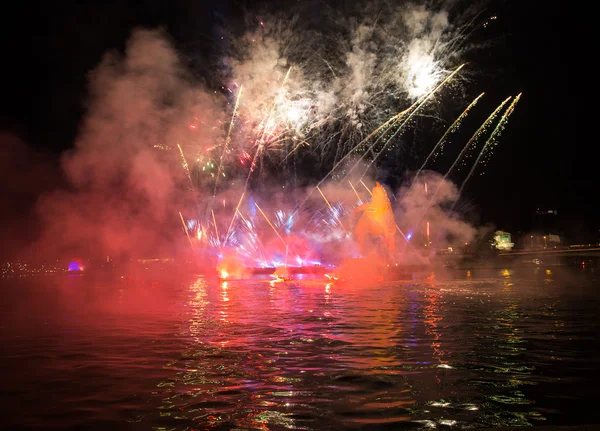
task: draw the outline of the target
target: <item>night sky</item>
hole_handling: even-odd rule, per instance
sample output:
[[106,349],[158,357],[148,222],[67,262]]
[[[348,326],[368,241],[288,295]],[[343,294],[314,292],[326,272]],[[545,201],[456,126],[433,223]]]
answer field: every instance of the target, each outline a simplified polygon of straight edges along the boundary
[[[485,174],[470,182],[465,191],[467,197],[477,208],[482,222],[493,222],[496,226],[510,230],[527,229],[537,206],[557,209],[564,215],[598,229],[598,207],[595,203],[596,187],[591,179],[595,162],[578,144],[575,111],[569,109],[574,100],[576,91],[565,84],[573,73],[570,60],[577,55],[569,46],[564,33],[566,11],[554,7],[551,3],[511,1],[489,4],[484,14],[499,17],[490,25],[488,37],[489,46],[469,59],[474,73],[474,87],[487,93],[494,102],[523,91],[522,98],[503,135]],[[2,127],[20,135],[29,145],[55,155],[72,147],[84,109],[87,73],[97,65],[108,49],[122,49],[134,26],[164,27],[193,67],[203,63],[202,59],[215,53],[215,24],[224,17],[240,18],[243,7],[238,3],[223,1],[204,2],[187,1],[96,2],[45,2],[35,7],[21,10],[10,25],[13,35],[3,70],[8,73],[2,99]]]

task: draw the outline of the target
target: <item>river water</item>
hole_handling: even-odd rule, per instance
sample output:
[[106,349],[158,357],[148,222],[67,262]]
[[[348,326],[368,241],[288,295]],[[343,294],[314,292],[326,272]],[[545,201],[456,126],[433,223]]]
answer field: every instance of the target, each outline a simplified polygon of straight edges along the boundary
[[597,274],[584,270],[539,267],[435,274],[405,282],[362,286],[331,284],[316,278],[272,285],[267,280],[221,283],[197,275],[151,274],[132,280],[102,281],[76,275],[2,280],[0,295],[0,372],[3,394],[0,426],[15,429],[109,429],[212,430],[243,429],[282,430],[475,428],[496,426],[588,424],[600,422],[597,400],[599,354],[596,344],[600,324]]

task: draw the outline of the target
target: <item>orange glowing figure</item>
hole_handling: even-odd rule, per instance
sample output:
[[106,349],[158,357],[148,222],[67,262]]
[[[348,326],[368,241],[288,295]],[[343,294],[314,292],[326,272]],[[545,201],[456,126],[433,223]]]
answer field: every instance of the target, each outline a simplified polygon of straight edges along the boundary
[[395,240],[396,226],[390,202],[387,193],[378,181],[372,191],[372,200],[363,204],[353,210],[353,215],[359,212],[363,212],[355,228],[355,235],[359,243],[363,255],[365,255],[365,241],[368,233],[376,237],[382,237],[383,243],[391,256],[395,251]]

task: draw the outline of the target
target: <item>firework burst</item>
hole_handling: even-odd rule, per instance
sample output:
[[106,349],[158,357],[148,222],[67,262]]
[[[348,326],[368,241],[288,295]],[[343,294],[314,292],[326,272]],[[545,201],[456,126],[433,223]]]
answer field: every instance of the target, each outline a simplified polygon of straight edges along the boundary
[[[214,247],[234,247],[248,259],[267,264],[270,246],[258,240],[270,235],[284,248],[286,263],[292,243],[305,240],[314,243],[348,238],[346,202],[330,198],[321,188],[325,181],[335,180],[345,183],[354,173],[359,181],[387,155],[407,151],[402,135],[421,121],[436,117],[442,104],[461,103],[463,97],[454,97],[463,91],[467,73],[461,59],[468,46],[467,37],[476,26],[476,21],[452,17],[442,7],[432,11],[423,6],[404,5],[396,7],[382,7],[375,16],[368,8],[349,17],[328,14],[317,30],[298,15],[291,20],[281,16],[262,17],[259,25],[237,40],[227,58],[229,69],[223,78],[229,95],[229,113],[220,116],[222,135],[210,145],[200,145],[190,140],[177,144],[184,171],[195,191],[210,184],[214,200],[205,205],[205,219],[189,231]],[[249,203],[250,213],[240,206],[253,192],[252,188],[265,179],[287,185],[292,167],[303,163],[320,172],[328,171],[314,187],[323,199],[319,206],[311,199],[310,216],[303,214],[312,192],[288,209]],[[419,171],[443,149],[448,137],[460,127],[464,119],[482,97],[483,92],[471,102],[445,131],[423,163]],[[507,98],[472,136],[444,177],[469,156],[477,141],[507,102]],[[229,199],[238,206],[224,210],[229,215],[215,214],[216,196],[232,185],[239,178],[239,195]],[[499,134],[495,131],[477,159],[489,157]],[[194,131],[207,125],[198,121],[190,128]],[[360,203],[360,196],[350,180],[351,191]],[[503,128],[509,114],[501,119]]]

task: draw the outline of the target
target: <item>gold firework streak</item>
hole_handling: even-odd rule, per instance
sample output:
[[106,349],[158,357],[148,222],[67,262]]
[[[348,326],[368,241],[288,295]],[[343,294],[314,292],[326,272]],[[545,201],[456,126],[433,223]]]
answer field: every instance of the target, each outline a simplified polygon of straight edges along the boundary
[[282,242],[286,248],[286,252],[287,250],[287,244],[278,232],[277,230],[263,211],[257,203],[254,203],[255,205],[259,210],[267,222],[271,227],[276,234]]
[[216,220],[214,213],[214,212],[211,208],[211,212],[213,220],[214,227],[218,243],[221,248],[221,241],[220,239],[218,230]]
[[494,130],[486,142],[474,163],[472,167],[467,176],[463,182],[459,190],[459,196],[464,188],[464,187],[467,182],[470,178],[474,172],[480,160],[485,153],[486,155],[486,151],[490,151],[491,146],[493,146],[497,143],[496,139],[498,138],[505,126],[516,105],[520,99],[522,93],[519,93],[502,116]]
[[448,176],[454,168],[459,161],[469,149],[471,145],[475,142],[491,122],[493,122],[495,118],[504,106],[513,96],[510,96],[504,100],[492,113],[477,130],[472,136],[467,143],[452,165],[442,179],[446,180]]
[[317,189],[321,195],[332,212],[333,215],[346,234],[347,234],[347,232],[344,226],[338,217],[336,213],[330,203],[321,190],[317,185]]
[[223,160],[227,150],[229,144],[231,139],[231,133],[233,129],[238,110],[240,100],[242,92],[243,85],[240,87],[232,115],[230,123],[223,150],[221,154],[219,165],[215,182],[215,185],[213,194],[213,198],[215,197],[219,180],[223,165]]
[[185,231],[191,247],[192,249],[192,251],[194,251],[194,247],[187,227],[185,223],[184,219],[181,212],[179,212],[180,217]]
[[177,145],[179,149],[182,160],[182,165],[190,181],[191,190],[193,190],[193,183],[190,172],[188,164],[183,151],[180,145],[178,143]]
[[246,192],[243,192],[236,207],[226,235],[225,238],[225,244],[228,241],[230,232],[234,222],[236,216],[239,211],[239,208],[243,200],[245,193]]
[[[398,134],[414,115],[429,99],[432,96],[439,90],[457,74],[464,66],[464,64],[462,64],[440,83],[437,87],[432,90],[422,98],[418,104],[406,118],[402,122],[399,126],[394,134],[387,141],[366,168],[362,176],[366,175],[367,172],[370,167],[378,158],[381,155],[388,145]],[[364,157],[364,154],[349,172],[350,173],[358,164]],[[377,142],[375,142],[369,149],[371,151]]]
[[358,201],[362,202],[362,200],[357,191],[351,182],[352,181],[348,181],[350,185],[350,186],[356,195],[358,200]]
[[472,101],[462,113],[446,131],[427,157],[417,172],[415,179],[416,180],[422,170],[430,159],[443,144],[449,134],[456,130],[472,108],[476,105],[479,100],[485,93],[482,93]]

